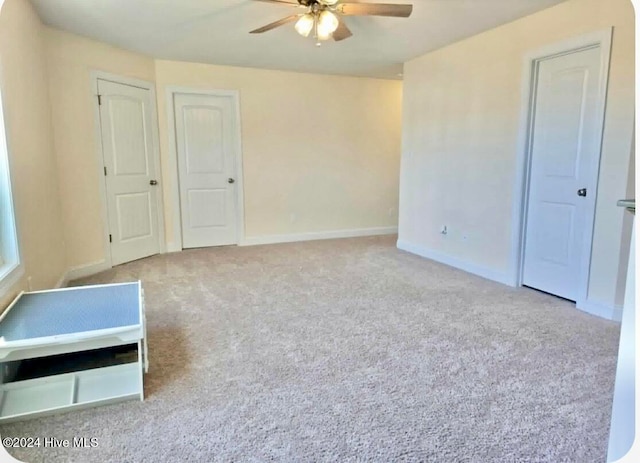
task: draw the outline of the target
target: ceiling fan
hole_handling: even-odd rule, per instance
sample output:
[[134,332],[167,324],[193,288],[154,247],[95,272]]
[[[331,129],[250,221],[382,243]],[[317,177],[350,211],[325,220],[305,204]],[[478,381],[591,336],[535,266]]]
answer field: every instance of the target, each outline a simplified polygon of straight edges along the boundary
[[263,33],[295,21],[295,29],[300,35],[307,37],[313,32],[318,42],[332,38],[336,41],[347,39],[353,35],[340,16],[377,16],[410,17],[414,6],[410,4],[357,3],[349,3],[338,0],[255,0],[269,3],[282,4],[304,9],[304,13],[294,14],[249,32],[255,34]]

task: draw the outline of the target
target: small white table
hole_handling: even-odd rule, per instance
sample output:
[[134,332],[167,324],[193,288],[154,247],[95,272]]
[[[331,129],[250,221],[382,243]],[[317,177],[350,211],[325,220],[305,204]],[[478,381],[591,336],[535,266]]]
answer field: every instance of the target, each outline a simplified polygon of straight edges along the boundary
[[148,363],[143,291],[140,282],[77,287],[35,292],[22,292],[12,303],[0,318],[0,362],[6,362],[102,349],[133,344],[137,345],[137,361],[98,368],[78,366],[77,371],[0,384],[0,423],[46,415],[68,410],[83,408],[137,398],[144,400],[143,375],[148,369]]

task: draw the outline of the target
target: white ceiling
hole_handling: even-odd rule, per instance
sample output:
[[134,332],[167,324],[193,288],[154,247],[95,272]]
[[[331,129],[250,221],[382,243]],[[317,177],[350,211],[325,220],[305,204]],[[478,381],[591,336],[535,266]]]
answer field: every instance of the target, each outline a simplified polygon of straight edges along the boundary
[[300,37],[289,24],[262,34],[248,34],[252,30],[298,11],[286,5],[271,4],[253,0],[31,0],[44,22],[51,26],[158,58],[184,61],[307,72],[388,78],[398,78],[402,70],[402,63],[430,51],[564,1],[556,0],[378,0],[385,3],[414,3],[414,10],[411,18],[371,17],[346,17],[345,21],[355,35],[342,42],[325,42],[317,48],[313,39]]

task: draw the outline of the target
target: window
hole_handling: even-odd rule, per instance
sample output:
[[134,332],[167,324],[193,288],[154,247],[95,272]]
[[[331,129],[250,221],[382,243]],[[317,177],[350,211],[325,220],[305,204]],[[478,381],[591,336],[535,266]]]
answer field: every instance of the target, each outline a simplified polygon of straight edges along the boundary
[[9,163],[5,125],[2,103],[2,95],[0,92],[0,293],[5,286],[13,283],[20,276],[21,270],[14,212],[11,190],[11,185],[9,167]]

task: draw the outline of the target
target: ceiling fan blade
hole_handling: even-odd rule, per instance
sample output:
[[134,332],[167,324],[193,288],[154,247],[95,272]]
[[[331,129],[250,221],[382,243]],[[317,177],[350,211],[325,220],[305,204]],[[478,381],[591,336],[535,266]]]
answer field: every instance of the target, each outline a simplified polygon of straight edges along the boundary
[[340,41],[348,38],[352,36],[353,35],[349,28],[348,28],[343,20],[339,20],[339,24],[337,29],[333,32],[332,36],[335,41]]
[[344,15],[368,15],[381,16],[404,17],[409,17],[411,14],[414,6],[410,4],[393,4],[371,3],[343,3],[338,6],[337,11]]
[[294,21],[299,18],[300,15],[292,15],[274,22],[254,30],[249,33],[256,34],[263,33],[269,31],[278,27]]
[[284,4],[297,7],[301,5],[295,0],[254,0],[269,3],[275,3]]

